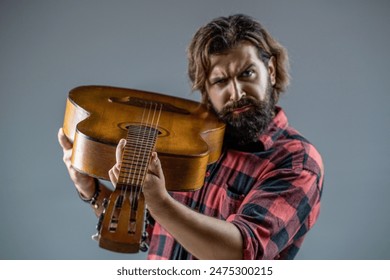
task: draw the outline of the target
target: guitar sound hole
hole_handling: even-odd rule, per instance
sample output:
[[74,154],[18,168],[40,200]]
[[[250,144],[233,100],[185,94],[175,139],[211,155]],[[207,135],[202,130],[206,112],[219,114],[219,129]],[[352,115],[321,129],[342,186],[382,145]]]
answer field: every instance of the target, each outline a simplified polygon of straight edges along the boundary
[[[120,123],[119,122],[118,127],[127,132],[131,127],[139,127],[143,125],[139,123],[133,123],[123,122],[125,123]],[[159,126],[157,129],[158,131],[158,137],[164,137],[169,135],[170,133],[165,129]],[[147,128],[149,128],[148,125]],[[153,127],[152,129],[154,129]]]

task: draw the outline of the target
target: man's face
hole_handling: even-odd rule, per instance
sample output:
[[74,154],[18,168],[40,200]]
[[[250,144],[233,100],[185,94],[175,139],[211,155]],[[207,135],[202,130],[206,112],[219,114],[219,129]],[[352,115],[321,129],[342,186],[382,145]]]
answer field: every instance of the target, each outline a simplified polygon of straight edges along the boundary
[[258,135],[263,132],[273,118],[275,102],[272,94],[273,90],[272,85],[275,85],[275,67],[273,57],[268,62],[266,66],[259,57],[258,49],[248,42],[241,42],[238,46],[223,54],[212,55],[210,58],[211,65],[209,75],[206,81],[206,91],[208,95],[210,103],[219,116],[227,125],[227,132],[234,140],[240,144],[244,144],[256,141]]

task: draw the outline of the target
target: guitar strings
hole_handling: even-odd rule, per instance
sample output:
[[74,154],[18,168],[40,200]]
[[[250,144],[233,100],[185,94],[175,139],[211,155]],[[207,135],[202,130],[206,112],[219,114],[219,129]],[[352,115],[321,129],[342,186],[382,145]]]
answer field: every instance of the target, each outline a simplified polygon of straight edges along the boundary
[[[129,203],[130,209],[130,218],[128,232],[135,233],[136,231],[136,212],[138,208],[138,203],[140,195],[142,191],[144,182],[150,161],[152,152],[155,147],[158,134],[158,125],[160,118],[163,105],[160,102],[160,107],[158,111],[158,103],[154,103],[150,102],[145,104],[142,115],[140,125],[129,125],[126,139],[126,143],[123,149],[122,160],[120,168],[120,172],[118,178],[119,187],[121,188],[119,197],[116,202],[116,208],[122,208],[124,203]],[[119,222],[120,212],[117,218]]]
[[[139,135],[139,131],[137,134],[137,130],[139,130],[139,127],[130,125],[128,128],[128,131],[126,139],[126,145],[125,145],[122,157],[122,161],[121,170],[123,166],[123,173],[120,174],[126,174],[125,178],[122,178],[122,183],[126,186],[122,189],[121,194],[125,198],[130,184],[134,184],[134,176],[131,176],[133,171],[130,165],[135,162],[135,158],[134,147],[130,146],[134,143],[137,147],[139,144],[140,138],[135,136]],[[144,108],[143,113],[141,119],[141,123],[145,122],[144,121],[146,108]],[[132,192],[132,188],[130,188],[130,197]],[[129,156],[133,156],[131,160],[129,160]],[[136,143],[132,142],[135,140]],[[132,178],[132,183],[131,181]]]
[[[132,172],[127,175],[132,176],[132,181],[130,185],[130,191],[131,189],[129,200],[133,209],[134,205],[135,206],[137,194],[137,189],[139,185],[139,179],[135,177],[141,173],[140,167],[141,153],[143,145],[142,141],[145,137],[145,125],[149,122],[150,114],[150,108],[147,110],[145,103],[143,114],[140,126],[134,126],[134,132],[133,137],[137,139],[134,147],[132,147],[133,156],[133,160],[131,162],[132,168]],[[146,119],[146,121],[144,117],[145,115],[145,111],[148,111]],[[137,151],[139,153],[136,155]]]
[[[154,149],[158,134],[158,126],[161,114],[162,108],[162,104],[155,103],[154,106],[153,115],[151,123],[150,123],[148,135],[146,139],[147,142],[146,147],[148,150],[145,149],[144,157],[143,159],[144,163],[143,165],[145,169],[143,175],[145,175],[140,178],[140,187],[138,190],[137,196],[137,200],[138,200],[143,188],[145,176],[148,170],[147,170],[149,166],[150,161],[153,150]],[[158,105],[160,105],[159,107],[158,109]]]
[[[142,128],[142,137],[140,132],[138,136],[138,137],[142,139],[142,143],[138,146],[139,147],[139,153],[138,158],[137,156],[138,162],[134,165],[136,166],[136,170],[135,173],[137,177],[135,181],[136,181],[136,183],[132,189],[134,193],[131,200],[132,206],[134,206],[137,200],[138,194],[138,188],[139,190],[141,186],[140,183],[140,177],[145,170],[142,170],[142,168],[144,164],[145,154],[147,151],[147,131],[148,125],[150,122],[150,116],[152,107],[152,103],[150,103],[148,111],[148,115],[146,120],[145,122],[141,122],[140,131]],[[142,153],[143,151],[142,156],[141,155],[141,151]],[[137,170],[138,167],[139,170]]]
[[[149,109],[147,109],[145,104],[141,120],[141,125],[137,126],[130,126],[128,129],[127,142],[125,146],[123,158],[122,162],[122,166],[126,166],[127,171],[125,181],[125,187],[122,193],[124,197],[127,195],[127,191],[130,187],[129,201],[133,207],[138,200],[142,189],[145,176],[150,160],[152,150],[155,145],[158,132],[158,125],[163,105],[161,104],[158,110],[158,103],[149,103]],[[129,161],[128,155],[132,155],[132,159]],[[146,117],[145,111],[149,111],[148,112]],[[151,117],[151,111],[153,112]]]

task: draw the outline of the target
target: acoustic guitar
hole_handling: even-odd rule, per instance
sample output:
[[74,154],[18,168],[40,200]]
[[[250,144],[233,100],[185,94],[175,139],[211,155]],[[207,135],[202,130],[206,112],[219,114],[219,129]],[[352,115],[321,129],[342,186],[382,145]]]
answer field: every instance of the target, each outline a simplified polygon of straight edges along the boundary
[[141,191],[152,152],[157,151],[164,172],[167,189],[171,191],[192,191],[202,187],[207,165],[216,161],[221,154],[225,125],[211,112],[204,105],[197,102],[162,94],[123,88],[104,86],[81,86],[70,91],[67,100],[63,127],[65,135],[73,142],[72,156],[71,160],[74,168],[81,172],[100,179],[109,180],[108,171],[116,163],[115,154],[116,147],[120,139],[126,139],[118,182],[110,197],[105,203],[103,212],[98,224],[98,239],[100,247],[117,252],[135,253],[144,247],[145,200]]

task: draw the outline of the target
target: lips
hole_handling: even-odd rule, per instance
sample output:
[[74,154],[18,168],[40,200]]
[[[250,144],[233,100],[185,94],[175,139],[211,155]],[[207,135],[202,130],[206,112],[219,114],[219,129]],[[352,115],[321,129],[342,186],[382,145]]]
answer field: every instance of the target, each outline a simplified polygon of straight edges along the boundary
[[240,114],[249,110],[254,106],[252,105],[245,105],[247,106],[240,107],[233,110],[232,111],[233,114]]

